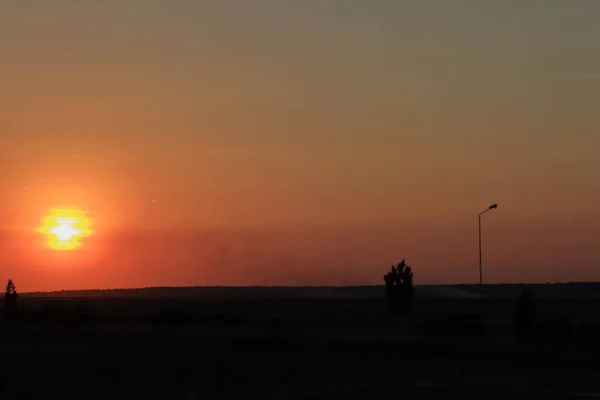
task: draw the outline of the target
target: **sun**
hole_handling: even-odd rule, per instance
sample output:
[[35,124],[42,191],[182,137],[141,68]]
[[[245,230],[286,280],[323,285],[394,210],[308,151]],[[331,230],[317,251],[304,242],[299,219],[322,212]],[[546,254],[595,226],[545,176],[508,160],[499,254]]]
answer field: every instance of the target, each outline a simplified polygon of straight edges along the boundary
[[81,246],[81,240],[85,237],[90,236],[94,232],[91,230],[92,222],[83,211],[72,209],[53,209],[48,216],[44,217],[42,225],[37,231],[47,236],[46,246],[53,250],[75,250]]

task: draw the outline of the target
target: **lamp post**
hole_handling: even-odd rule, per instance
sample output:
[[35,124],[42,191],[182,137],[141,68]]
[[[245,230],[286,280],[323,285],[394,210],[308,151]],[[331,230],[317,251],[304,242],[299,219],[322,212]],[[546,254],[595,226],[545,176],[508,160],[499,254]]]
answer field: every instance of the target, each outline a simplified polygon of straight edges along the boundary
[[495,209],[499,206],[496,204],[492,204],[492,205],[488,207],[484,212],[479,213],[478,225],[479,229],[479,273],[480,295],[480,300],[483,300],[483,283],[482,262],[482,244],[481,223],[481,219],[482,215],[489,211],[493,209]]

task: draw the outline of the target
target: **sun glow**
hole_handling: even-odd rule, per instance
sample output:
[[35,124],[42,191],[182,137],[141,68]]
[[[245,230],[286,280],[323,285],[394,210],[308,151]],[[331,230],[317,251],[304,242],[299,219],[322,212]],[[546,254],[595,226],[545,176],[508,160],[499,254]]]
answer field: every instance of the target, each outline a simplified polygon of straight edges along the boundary
[[49,216],[44,217],[42,226],[37,231],[47,236],[46,246],[53,250],[74,250],[80,247],[82,239],[92,234],[91,225],[91,221],[84,212],[78,210],[66,209],[53,209]]

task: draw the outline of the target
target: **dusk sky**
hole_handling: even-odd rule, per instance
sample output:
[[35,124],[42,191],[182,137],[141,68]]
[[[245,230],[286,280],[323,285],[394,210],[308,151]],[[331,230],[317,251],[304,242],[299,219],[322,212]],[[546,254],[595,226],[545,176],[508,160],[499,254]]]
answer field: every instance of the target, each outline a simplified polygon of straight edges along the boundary
[[[477,214],[496,202],[500,206],[483,216],[484,279],[488,282],[600,281],[600,0],[566,0],[508,1],[203,0],[5,0],[0,7],[0,279],[13,278],[21,291],[177,285],[344,285],[379,284],[390,265],[404,257],[413,266],[416,284],[478,282]],[[43,248],[36,228],[52,209],[66,207],[86,210],[94,221],[94,232],[77,251],[55,252]]]

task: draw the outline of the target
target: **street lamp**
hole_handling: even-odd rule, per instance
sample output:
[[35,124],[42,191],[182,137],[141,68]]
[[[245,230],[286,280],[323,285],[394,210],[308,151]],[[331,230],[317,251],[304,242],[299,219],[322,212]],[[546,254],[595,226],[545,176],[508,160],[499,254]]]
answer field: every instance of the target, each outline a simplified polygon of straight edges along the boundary
[[479,214],[479,225],[478,223],[479,229],[479,266],[480,288],[480,300],[483,300],[483,285],[482,262],[482,248],[481,221],[481,216],[487,212],[493,209],[495,209],[499,206],[497,204],[493,204],[484,211],[480,213]]

